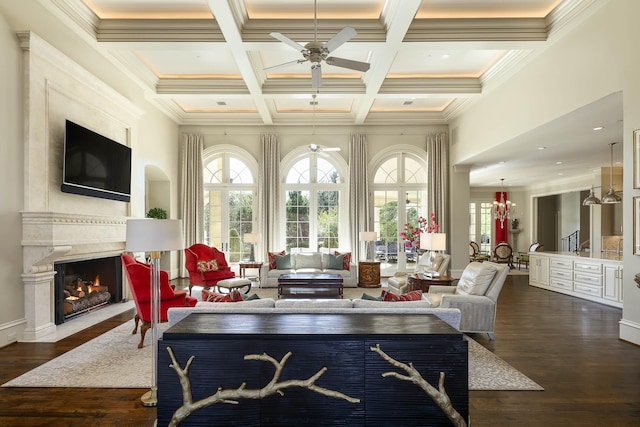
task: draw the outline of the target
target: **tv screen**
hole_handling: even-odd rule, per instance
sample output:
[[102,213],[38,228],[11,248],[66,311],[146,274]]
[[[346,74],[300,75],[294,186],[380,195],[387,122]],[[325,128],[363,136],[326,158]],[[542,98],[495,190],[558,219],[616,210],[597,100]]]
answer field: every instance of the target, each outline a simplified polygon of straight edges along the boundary
[[131,149],[126,146],[72,122],[67,119],[65,130],[63,175],[62,192],[128,202],[130,201],[131,167]]

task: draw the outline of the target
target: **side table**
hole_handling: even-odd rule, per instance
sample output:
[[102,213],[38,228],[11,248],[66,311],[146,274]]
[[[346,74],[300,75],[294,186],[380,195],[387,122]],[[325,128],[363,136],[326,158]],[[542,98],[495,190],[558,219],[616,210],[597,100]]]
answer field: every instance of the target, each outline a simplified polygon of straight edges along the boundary
[[245,270],[249,268],[253,268],[258,270],[258,275],[257,273],[258,282],[260,279],[260,270],[263,264],[262,262],[240,262],[239,265],[239,274],[241,278],[245,278]]
[[415,274],[410,274],[407,276],[408,290],[411,291],[420,290],[424,293],[427,293],[431,285],[436,285],[451,286],[454,278],[450,276],[439,276],[431,278],[424,278],[419,276]]
[[358,264],[358,286],[366,288],[376,288],[381,286],[380,281],[380,261],[360,261]]

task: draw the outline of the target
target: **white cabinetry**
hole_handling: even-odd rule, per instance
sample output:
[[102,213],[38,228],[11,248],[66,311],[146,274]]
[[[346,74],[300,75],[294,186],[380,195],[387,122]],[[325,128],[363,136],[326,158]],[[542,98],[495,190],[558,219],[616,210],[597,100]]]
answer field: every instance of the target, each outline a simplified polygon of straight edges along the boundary
[[598,302],[617,307],[622,307],[622,291],[623,285],[622,272],[622,262],[595,258],[580,257],[573,254],[563,253],[542,252],[530,254],[530,285],[555,291],[576,297]]
[[530,253],[530,262],[529,267],[530,273],[529,280],[531,286],[545,287],[545,288],[549,287],[550,281],[550,260],[548,256],[541,253]]
[[570,291],[573,290],[573,261],[569,259],[552,257],[550,260],[550,287],[552,288],[566,290]]
[[621,265],[617,265],[603,264],[603,298],[622,308],[623,297],[622,293],[623,285],[623,269]]

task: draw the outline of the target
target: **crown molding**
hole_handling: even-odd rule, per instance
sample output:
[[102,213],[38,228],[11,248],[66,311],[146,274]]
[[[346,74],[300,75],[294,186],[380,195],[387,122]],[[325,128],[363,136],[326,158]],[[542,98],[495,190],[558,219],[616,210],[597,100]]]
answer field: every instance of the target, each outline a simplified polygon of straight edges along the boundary
[[[262,95],[290,94],[311,93],[315,91],[312,88],[312,82],[311,78],[297,79],[281,78],[283,79],[269,79],[262,85]],[[361,79],[341,79],[323,78],[321,87],[319,91],[323,94],[365,94],[366,88]]]
[[380,88],[378,94],[402,94],[406,97],[406,93],[417,94],[478,94],[482,92],[482,86],[479,79],[475,78],[386,78]]
[[405,42],[412,42],[481,41],[538,41],[547,39],[547,24],[544,18],[487,18],[483,19],[471,18],[464,19],[417,19],[413,21],[404,39]]
[[225,39],[216,21],[212,19],[102,19],[96,32],[96,37],[99,42],[224,42]]
[[198,95],[223,94],[228,95],[251,95],[243,79],[188,79],[162,78],[158,80],[156,87],[156,93],[160,95],[175,95],[179,94]]

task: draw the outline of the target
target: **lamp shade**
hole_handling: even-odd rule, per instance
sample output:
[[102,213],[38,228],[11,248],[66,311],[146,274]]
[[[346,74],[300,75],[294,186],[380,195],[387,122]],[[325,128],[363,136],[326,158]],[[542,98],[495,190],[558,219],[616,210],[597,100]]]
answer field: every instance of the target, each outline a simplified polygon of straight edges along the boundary
[[446,233],[421,233],[420,238],[420,249],[438,251],[442,251],[446,250]]
[[363,241],[373,241],[377,240],[377,232],[373,231],[361,231],[360,234],[360,240]]
[[179,250],[184,248],[182,229],[182,220],[144,219],[128,219],[126,229],[126,250],[130,252],[159,252],[164,251]]
[[243,238],[245,243],[258,243],[260,240],[260,235],[257,233],[244,233],[244,237]]

